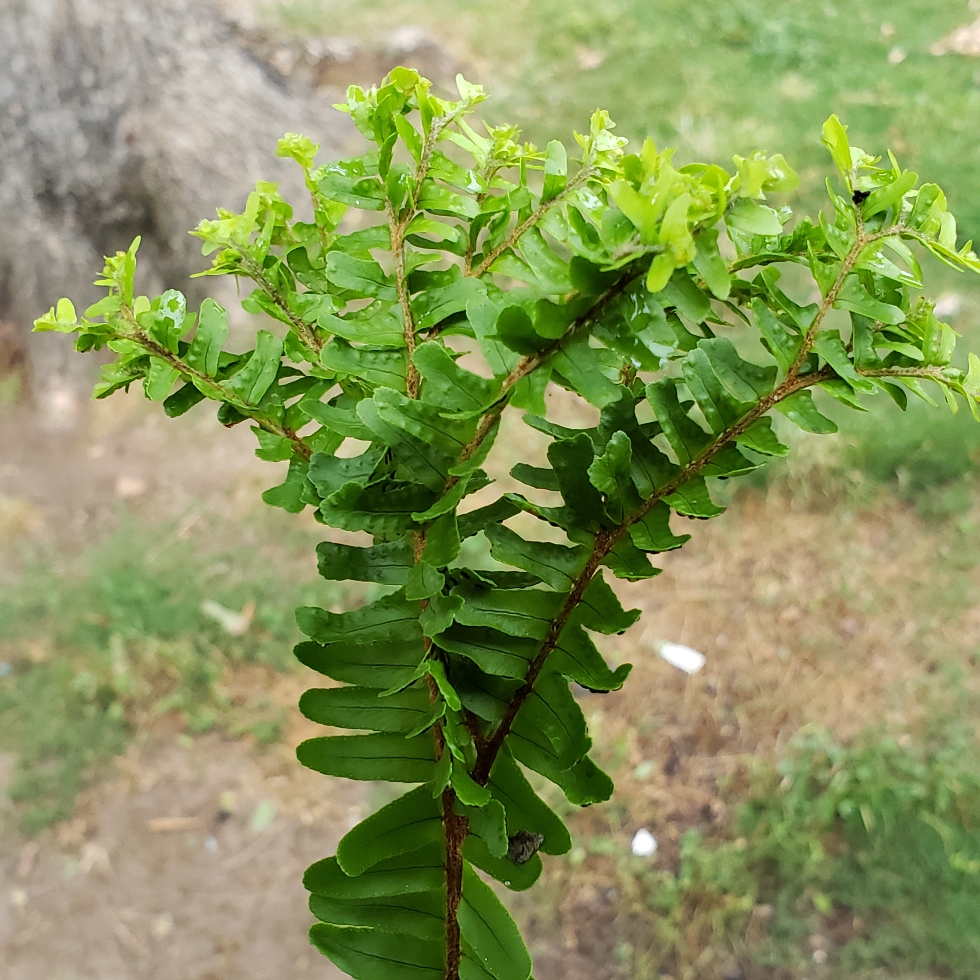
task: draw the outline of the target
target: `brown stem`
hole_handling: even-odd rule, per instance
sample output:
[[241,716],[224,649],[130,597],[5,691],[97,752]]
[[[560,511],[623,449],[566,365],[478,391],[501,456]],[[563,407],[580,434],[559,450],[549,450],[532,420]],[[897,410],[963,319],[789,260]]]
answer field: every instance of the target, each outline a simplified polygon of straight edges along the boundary
[[923,367],[890,367],[878,369],[857,369],[857,373],[865,377],[894,377],[898,378],[905,377],[920,378],[928,380],[944,381],[943,369],[938,366],[927,366]]
[[481,785],[487,785],[494,762],[510,731],[519,711],[529,696],[545,662],[555,647],[572,613],[578,605],[601,562],[608,552],[608,544],[611,539],[610,532],[600,532],[596,537],[593,549],[585,567],[576,580],[562,608],[552,623],[540,650],[528,669],[524,683],[513,696],[498,727],[479,753],[472,775],[473,779]]
[[798,374],[801,367],[811,350],[818,331],[824,320],[837,301],[847,278],[853,270],[862,252],[868,245],[898,233],[899,229],[895,228],[869,235],[865,234],[863,224],[860,224],[856,241],[842,262],[841,270],[822,302],[804,338],[799,351],[788,372],[788,376],[794,376]]
[[487,255],[483,259],[476,268],[470,268],[468,260],[463,274],[479,278],[487,273],[495,261],[505,252],[516,245],[522,236],[539,222],[546,213],[594,175],[594,170],[590,167],[583,167],[567,185],[563,191],[546,202],[542,202],[524,221],[519,223],[507,238]]
[[[489,163],[480,175],[487,185],[487,191],[481,193],[476,196],[476,203],[481,206],[491,197],[489,186],[497,173],[503,166],[498,163]],[[476,240],[470,240],[466,247],[463,257],[463,267],[465,275],[470,275],[476,246]]]
[[494,762],[506,739],[521,708],[532,692],[534,684],[547,659],[557,646],[562,632],[600,565],[633,524],[643,519],[656,503],[672,494],[701,471],[729,442],[746,431],[750,426],[778,403],[798,391],[836,376],[832,369],[826,367],[819,371],[801,377],[789,376],[769,395],[764,397],[744,416],[720,434],[716,440],[684,467],[674,478],[648,498],[634,513],[615,529],[597,533],[587,564],[576,579],[560,611],[554,620],[538,653],[530,665],[523,684],[513,696],[498,727],[480,752],[472,776],[482,786],[488,781]]
[[420,383],[418,372],[414,362],[414,355],[416,348],[416,333],[407,279],[404,244],[404,235],[407,225],[404,221],[396,222],[390,202],[387,207],[391,229],[391,245],[395,260],[396,291],[403,316],[405,340],[407,351],[406,393],[410,399],[418,399]]
[[304,344],[312,350],[318,353],[323,349],[324,342],[317,337],[311,327],[304,321],[290,310],[288,304],[285,299],[268,278],[261,266],[248,255],[242,252],[241,264],[249,276],[266,294],[288,320]]
[[[440,129],[434,122],[417,166],[411,209],[398,221],[390,201],[386,201],[386,210],[391,230],[391,246],[395,261],[396,291],[403,316],[407,358],[406,393],[409,398],[418,399],[420,391],[420,378],[413,361],[417,343],[406,270],[404,239],[407,228],[417,213],[417,203]],[[446,896],[445,921],[446,951],[446,980],[458,980],[461,960],[461,934],[457,914],[462,895],[463,866],[462,847],[468,832],[468,820],[454,813],[455,792],[448,786],[442,793],[442,818],[446,845],[445,860]],[[433,727],[436,759],[440,760],[447,749],[442,727],[438,722]],[[426,537],[425,530],[420,530],[413,535],[413,557],[416,564],[422,560]],[[434,703],[439,695],[438,688],[431,674],[427,676],[430,703]],[[432,656],[432,640],[426,636],[423,643],[424,660]],[[423,611],[428,605],[428,599],[419,603]]]
[[253,409],[245,403],[229,394],[215,379],[189,366],[170,350],[158,343],[146,334],[130,310],[124,307],[121,313],[122,318],[128,323],[133,332],[125,338],[135,341],[153,356],[165,361],[185,376],[194,378],[202,386],[210,390],[214,399],[228,403],[242,414],[250,418],[262,429],[275,435],[289,439],[293,444],[293,451],[303,459],[308,461],[312,456],[312,450],[293,429],[280,425],[272,420],[255,414]]
[[[491,409],[482,416],[474,434],[460,454],[460,462],[468,461],[479,448],[490,433],[507,404],[509,393],[519,381],[533,372],[585,327],[594,322],[613,300],[620,296],[641,274],[631,270],[601,295],[591,307],[572,322],[563,336],[538,353],[524,357],[504,380],[497,401]],[[447,492],[458,482],[459,477],[450,477],[446,485]]]
[[461,958],[461,937],[458,919],[458,910],[462,895],[463,862],[462,848],[468,833],[468,818],[457,815],[454,810],[455,795],[451,788],[447,788],[442,795],[443,817],[446,841],[446,858],[445,865],[447,889],[446,894],[446,980],[459,980],[459,974]]

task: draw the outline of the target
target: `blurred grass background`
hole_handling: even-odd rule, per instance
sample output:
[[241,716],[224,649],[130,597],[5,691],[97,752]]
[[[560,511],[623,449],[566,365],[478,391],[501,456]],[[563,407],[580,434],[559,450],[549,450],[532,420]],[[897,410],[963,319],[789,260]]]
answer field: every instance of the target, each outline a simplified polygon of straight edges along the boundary
[[[791,602],[756,594],[760,608],[777,602],[772,621],[800,634],[811,620],[829,633],[801,643],[800,657],[818,660],[808,683],[863,702],[868,714],[847,720],[826,710],[827,725],[807,725],[784,680],[797,653],[779,645],[764,657],[748,646],[727,665],[743,706],[764,691],[765,722],[730,721],[720,700],[675,681],[659,695],[672,705],[661,721],[700,746],[687,752],[706,766],[721,752],[730,762],[710,775],[720,810],[677,819],[682,835],[655,865],[629,854],[629,831],[651,808],[643,789],[651,773],[671,791],[672,759],[635,757],[651,715],[640,673],[615,725],[598,728],[600,751],[618,778],[614,804],[574,819],[578,845],[567,861],[549,861],[549,888],[520,909],[544,958],[560,941],[563,895],[600,895],[569,912],[609,932],[596,947],[597,978],[950,978],[973,980],[980,957],[980,758],[975,734],[977,630],[943,628],[969,620],[980,600],[974,571],[980,551],[980,427],[967,415],[915,404],[904,415],[888,401],[861,418],[841,418],[842,433],[832,438],[795,437],[795,457],[731,496],[730,523],[756,536],[741,552],[721,533],[691,546],[716,548],[702,571],[728,578],[769,550],[788,547],[774,526],[808,515],[815,534],[840,536],[835,550]],[[930,52],[951,30],[980,16],[980,3],[917,0],[562,0],[286,0],[261,7],[265,22],[285,33],[343,35],[367,41],[402,25],[420,25],[490,91],[488,121],[515,121],[539,144],[585,126],[590,109],[607,107],[625,135],[678,147],[679,159],[720,162],[757,148],[783,152],[803,178],[793,207],[819,208],[830,163],[819,141],[821,122],[834,111],[849,125],[852,141],[875,153],[893,149],[903,163],[946,188],[964,238],[980,237],[980,59]],[[8,790],[21,831],[33,834],[71,814],[74,798],[134,736],[184,737],[216,727],[263,742],[277,739],[285,708],[263,697],[261,685],[235,686],[240,669],[289,670],[295,605],[344,603],[352,597],[312,580],[311,533],[283,515],[250,513],[245,524],[210,512],[190,535],[178,519],[145,510],[78,548],[24,544],[0,594],[0,749],[16,760]],[[980,350],[980,288],[933,264],[929,287],[968,349]],[[848,671],[866,656],[902,655],[876,674]],[[873,542],[857,559],[840,549],[853,527]],[[734,637],[745,625],[727,608],[718,614]],[[8,541],[23,522],[8,501]],[[733,725],[738,735],[708,739],[705,730]]]
[[219,726],[233,735],[249,734],[260,744],[280,738],[284,709],[263,696],[260,684],[243,693],[230,681],[236,669],[247,665],[280,672],[292,668],[291,648],[300,638],[293,612],[299,604],[333,604],[344,597],[342,590],[311,580],[310,539],[282,512],[250,514],[245,530],[212,515],[178,523],[141,521],[123,512],[116,530],[72,556],[59,552],[34,555],[0,594],[0,746],[18,757],[7,793],[16,805],[21,829],[30,834],[71,816],[76,794],[136,734],[201,734]]

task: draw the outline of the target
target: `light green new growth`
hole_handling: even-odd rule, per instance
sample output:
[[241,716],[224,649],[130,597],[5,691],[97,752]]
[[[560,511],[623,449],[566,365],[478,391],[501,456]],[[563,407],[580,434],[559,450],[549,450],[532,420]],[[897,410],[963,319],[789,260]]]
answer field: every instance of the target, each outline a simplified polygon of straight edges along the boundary
[[[980,271],[969,244],[957,250],[956,225],[939,188],[848,145],[845,128],[832,116],[823,133],[844,185],[816,224],[767,199],[795,187],[796,177],[781,155],[736,157],[734,174],[704,163],[680,167],[650,142],[629,156],[605,112],[596,112],[573,161],[558,141],[539,152],[510,127],[479,129],[465,119],[484,92],[459,78],[459,101],[438,100],[418,73],[399,67],[369,92],[352,86],[344,107],[373,148],[359,158],[317,166],[312,142],[289,134],[278,149],[304,167],[314,220],[298,221],[272,184],[259,184],[241,215],[223,211],[195,231],[215,258],[209,274],[231,274],[256,285],[244,307],[278,321],[278,331],[259,330],[253,351],[228,353],[226,311],[208,299],[195,317],[175,289],[153,299],[133,294],[137,244],[105,262],[106,297],[79,317],[64,299],[35,328],[76,334],[79,351],[108,347],[117,357],[102,369],[96,398],[138,381],[174,417],[209,397],[226,426],[251,420],[262,460],[290,462],[286,482],[264,493],[265,502],[294,513],[311,506],[322,524],[371,536],[366,548],[324,542],[318,549],[320,574],[389,587],[382,599],[348,613],[300,608],[299,660],[343,685],[305,693],[300,709],[315,722],[365,733],[309,739],[297,751],[303,764],[333,776],[419,785],[351,830],[335,855],[308,869],[314,944],[356,980],[529,980],[532,960],[507,912],[475,868],[513,889],[528,889],[542,872],[541,856],[568,852],[570,833],[527,782],[525,767],[556,783],[574,805],[609,799],[613,784],[588,756],[591,742],[569,681],[598,692],[620,688],[630,668],[609,669],[592,635],[622,633],[639,618],[621,607],[606,575],[637,581],[658,574],[648,556],[683,546],[670,518],[718,516],[707,481],[746,474],[787,451],[772,428],[773,411],[812,433],[835,431],[811,395],[815,387],[850,407],[882,391],[904,407],[908,393],[930,400],[923,381],[935,384],[955,411],[957,394],[978,414],[980,360],[971,354],[968,375],[951,365],[955,335],[922,296],[916,246],[956,268]],[[551,440],[546,468],[517,464],[512,475],[532,489],[474,508],[468,498],[491,483],[483,468],[504,411],[513,408]],[[567,389],[597,409],[597,425],[575,430],[544,418],[548,384]],[[565,532],[565,545],[527,538],[504,523],[522,511]],[[460,542],[483,533],[496,567],[463,568]],[[814,301],[800,303],[781,287],[781,269],[812,280]],[[475,374],[456,360],[461,349],[482,353],[486,370]],[[535,488],[561,494],[561,507],[536,502]],[[368,445],[359,456],[336,455],[347,439]]]

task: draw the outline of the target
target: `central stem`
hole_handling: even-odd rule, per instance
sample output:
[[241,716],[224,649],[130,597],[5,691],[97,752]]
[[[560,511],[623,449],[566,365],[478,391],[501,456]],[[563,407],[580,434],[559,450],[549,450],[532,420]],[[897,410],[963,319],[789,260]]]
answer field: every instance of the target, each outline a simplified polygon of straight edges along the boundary
[[[438,138],[439,129],[435,127],[429,134],[420,158],[414,181],[413,205],[399,218],[389,199],[386,203],[395,267],[395,283],[398,302],[402,312],[406,350],[406,395],[413,400],[420,397],[420,377],[414,362],[417,340],[406,266],[405,237],[409,225],[418,212],[416,206],[428,169],[433,147]],[[468,832],[468,819],[457,815],[454,810],[456,794],[449,785],[442,793],[442,818],[445,840],[446,911],[445,916],[446,958],[446,980],[459,980],[461,957],[461,937],[457,914],[462,895],[463,866],[462,847]],[[441,724],[436,723],[433,730],[436,760],[448,750]],[[420,530],[414,535],[413,555],[416,565],[422,560],[426,537],[425,530]],[[429,674],[430,702],[438,697],[437,685]],[[432,641],[428,637],[424,641],[424,659],[432,656]],[[429,604],[427,599],[420,602],[423,609]]]
[[461,956],[461,935],[457,916],[462,894],[463,863],[462,848],[468,833],[468,818],[457,815],[454,811],[455,793],[450,789],[446,789],[442,795],[443,819],[446,841],[446,947],[447,951],[446,966],[446,980],[459,980],[459,975]]

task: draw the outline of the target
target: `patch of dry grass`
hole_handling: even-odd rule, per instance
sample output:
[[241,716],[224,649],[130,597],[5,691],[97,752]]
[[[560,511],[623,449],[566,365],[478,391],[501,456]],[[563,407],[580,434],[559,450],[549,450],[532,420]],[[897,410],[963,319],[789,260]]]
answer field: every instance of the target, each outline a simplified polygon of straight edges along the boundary
[[[569,861],[548,861],[541,893],[517,903],[538,944],[538,976],[588,980],[654,977],[667,942],[662,916],[650,908],[635,876],[647,863],[629,855],[630,839],[639,827],[651,829],[660,844],[653,866],[678,872],[683,834],[695,827],[709,840],[731,835],[733,811],[745,794],[753,761],[776,762],[792,738],[807,726],[821,726],[844,741],[877,726],[916,740],[930,719],[960,699],[980,697],[980,675],[974,668],[980,635],[980,581],[971,558],[976,536],[920,519],[912,508],[883,495],[868,508],[809,509],[775,489],[767,494],[753,490],[740,496],[728,515],[709,524],[691,526],[694,538],[682,551],[662,556],[663,575],[647,583],[617,584],[625,604],[643,608],[641,624],[606,648],[609,657],[636,665],[622,692],[583,698],[601,759],[617,783],[612,802],[569,816],[577,846]],[[719,942],[725,926],[745,910],[720,906],[715,899],[687,910],[674,954],[661,965],[687,978],[717,978],[735,965]],[[708,655],[705,670],[690,678],[655,655],[658,641],[684,642]],[[765,908],[748,917],[745,944],[765,934]]]

